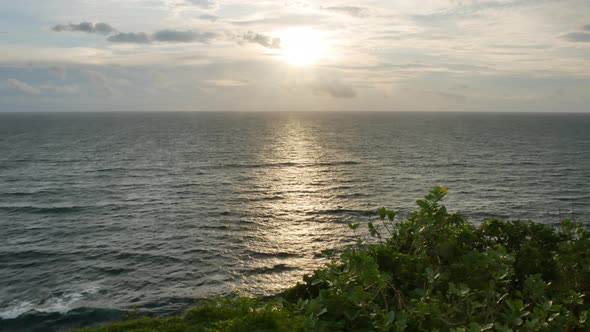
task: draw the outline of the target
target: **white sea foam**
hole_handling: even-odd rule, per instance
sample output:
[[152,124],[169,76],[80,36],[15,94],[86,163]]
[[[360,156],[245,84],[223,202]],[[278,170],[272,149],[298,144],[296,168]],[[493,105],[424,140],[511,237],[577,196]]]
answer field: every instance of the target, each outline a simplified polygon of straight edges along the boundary
[[32,311],[47,313],[59,313],[64,314],[77,307],[76,304],[86,296],[98,293],[99,287],[93,286],[79,292],[72,292],[66,293],[60,296],[52,296],[42,301],[38,301],[42,304],[36,304],[33,302],[28,300],[20,301],[14,301],[9,304],[9,306],[0,309],[0,319],[15,319],[22,315]]
[[2,309],[3,311],[0,312],[0,319],[12,319],[16,318],[25,313],[33,310],[34,306],[33,302],[27,301],[20,302],[12,302],[8,308]]

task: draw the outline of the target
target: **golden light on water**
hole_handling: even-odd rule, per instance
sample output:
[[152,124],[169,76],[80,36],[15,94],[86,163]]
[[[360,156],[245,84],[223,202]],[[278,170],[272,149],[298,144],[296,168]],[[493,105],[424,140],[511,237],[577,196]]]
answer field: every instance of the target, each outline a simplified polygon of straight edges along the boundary
[[326,42],[320,32],[307,28],[300,28],[296,29],[292,29],[279,33],[278,36],[281,40],[281,49],[280,53],[286,62],[295,66],[303,66],[316,63],[325,55],[326,49]]
[[276,293],[300,281],[303,275],[310,272],[326,261],[316,255],[325,249],[338,247],[341,238],[336,230],[345,225],[335,225],[315,216],[317,212],[330,207],[330,197],[322,196],[319,192],[321,184],[331,183],[330,173],[322,172],[322,167],[317,166],[323,162],[321,155],[322,145],[316,137],[317,129],[291,118],[276,127],[272,137],[273,148],[260,155],[259,164],[273,164],[277,166],[260,169],[257,173],[256,187],[263,188],[274,195],[280,195],[280,199],[255,202],[256,210],[263,211],[266,216],[255,220],[258,226],[248,235],[252,240],[247,242],[249,252],[263,254],[262,257],[251,258],[244,262],[245,266],[264,272],[251,275],[238,286],[238,290],[243,294],[255,295]]

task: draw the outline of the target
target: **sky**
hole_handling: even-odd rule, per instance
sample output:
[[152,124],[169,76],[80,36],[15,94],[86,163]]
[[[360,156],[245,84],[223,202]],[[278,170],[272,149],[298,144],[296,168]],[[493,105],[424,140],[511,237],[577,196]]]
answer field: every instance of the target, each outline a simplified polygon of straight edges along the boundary
[[422,0],[418,1],[366,0],[293,1],[289,0],[19,0],[0,3],[0,111],[312,111],[325,110],[358,111],[588,112],[590,103],[590,0]]

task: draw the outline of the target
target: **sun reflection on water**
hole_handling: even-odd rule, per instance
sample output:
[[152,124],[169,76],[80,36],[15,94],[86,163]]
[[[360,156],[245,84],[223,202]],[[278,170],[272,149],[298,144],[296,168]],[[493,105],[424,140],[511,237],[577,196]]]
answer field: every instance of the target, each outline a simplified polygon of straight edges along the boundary
[[323,250],[336,247],[344,239],[334,234],[345,233],[334,229],[345,225],[326,222],[318,212],[330,205],[330,197],[319,194],[321,187],[330,182],[330,176],[322,167],[322,147],[310,126],[301,124],[297,119],[290,119],[273,134],[272,147],[259,156],[260,164],[270,164],[274,166],[258,169],[256,175],[257,185],[277,198],[258,203],[255,208],[260,209],[263,216],[255,220],[256,226],[250,232],[247,244],[250,255],[244,258],[243,264],[248,266],[253,272],[242,278],[239,288],[242,293],[259,294],[263,293],[271,294],[293,285],[306,273],[310,272],[325,260],[320,258]]

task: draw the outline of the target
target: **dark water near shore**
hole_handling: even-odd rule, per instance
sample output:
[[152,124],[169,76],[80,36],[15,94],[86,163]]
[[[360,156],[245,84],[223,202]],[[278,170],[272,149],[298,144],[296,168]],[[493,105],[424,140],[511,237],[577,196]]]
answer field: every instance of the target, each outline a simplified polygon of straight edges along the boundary
[[590,116],[577,114],[323,113],[142,113],[104,114],[0,114],[0,330],[25,329],[58,330],[110,320],[135,305],[156,314],[180,312],[200,298],[237,291],[244,294],[269,295],[295,284],[303,274],[319,266],[321,250],[342,246],[352,239],[346,223],[370,220],[366,212],[383,205],[408,213],[416,200],[437,184],[449,187],[448,207],[476,222],[493,217],[508,219],[529,219],[550,224],[572,215],[581,222],[590,221]]

